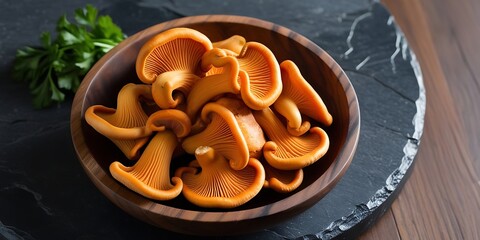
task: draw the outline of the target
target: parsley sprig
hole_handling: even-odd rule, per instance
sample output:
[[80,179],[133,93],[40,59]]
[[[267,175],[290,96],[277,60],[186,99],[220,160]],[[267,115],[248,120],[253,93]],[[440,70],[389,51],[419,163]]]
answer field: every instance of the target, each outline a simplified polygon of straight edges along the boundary
[[13,68],[13,77],[28,84],[29,89],[33,97],[33,106],[36,108],[44,108],[49,106],[55,102],[63,102],[65,98],[65,94],[69,92],[75,92],[79,86],[82,79],[95,62],[126,37],[122,31],[112,20],[108,15],[98,16],[98,10],[90,4],[83,8],[75,10],[75,23],[71,23],[65,15],[59,18],[56,29],[57,34],[55,39],[52,38],[49,32],[42,33],[40,38],[41,42],[41,46],[37,47],[32,47],[28,46],[17,50],[16,56]]

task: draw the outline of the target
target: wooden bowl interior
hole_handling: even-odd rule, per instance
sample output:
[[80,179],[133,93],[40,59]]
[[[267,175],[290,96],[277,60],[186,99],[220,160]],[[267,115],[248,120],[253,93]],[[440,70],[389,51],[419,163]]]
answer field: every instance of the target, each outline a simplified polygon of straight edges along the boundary
[[[74,143],[78,142],[75,136],[82,136],[84,145],[76,144],[77,153],[87,173],[100,190],[116,204],[133,215],[145,219],[145,211],[152,216],[160,216],[171,210],[185,210],[190,213],[207,212],[228,214],[251,209],[261,210],[265,206],[287,199],[286,203],[299,202],[294,211],[300,211],[310,206],[326,194],[343,174],[351,159],[351,153],[345,154],[338,158],[341,151],[355,151],[356,142],[350,140],[346,150],[345,142],[352,133],[348,129],[352,127],[351,116],[352,109],[347,100],[345,86],[350,87],[348,80],[336,63],[322,50],[301,36],[286,29],[266,22],[247,18],[208,18],[195,17],[157,25],[132,36],[99,61],[86,77],[79,92],[76,100],[82,103],[79,108],[81,120],[79,134],[73,134]],[[132,165],[113,144],[90,127],[83,118],[83,114],[90,105],[100,104],[115,108],[117,93],[128,82],[140,83],[135,72],[135,60],[139,49],[150,37],[164,30],[180,26],[193,28],[203,33],[213,41],[221,40],[236,34],[244,36],[249,41],[256,41],[264,44],[271,49],[279,62],[289,59],[295,62],[304,76],[323,99],[334,119],[333,124],[328,127],[321,126],[329,135],[331,144],[327,154],[314,164],[304,169],[305,178],[302,184],[295,192],[288,194],[279,194],[267,189],[262,190],[260,194],[246,204],[232,210],[205,209],[194,206],[181,197],[170,201],[160,202],[151,201],[125,188],[110,176],[108,168],[111,162],[118,161],[128,165]],[[168,225],[175,231],[183,231],[165,220],[173,220],[173,216],[168,216],[164,219],[149,219],[145,221],[164,227]],[[193,156],[179,156],[172,163],[172,169],[193,160]],[[300,193],[313,185],[316,189],[309,189],[307,195]],[[92,171],[95,164],[99,166]],[[76,129],[72,129],[72,133],[76,133]],[[274,210],[280,213],[284,210]],[[72,123],[72,128],[77,127]],[[316,191],[313,195],[310,191]]]

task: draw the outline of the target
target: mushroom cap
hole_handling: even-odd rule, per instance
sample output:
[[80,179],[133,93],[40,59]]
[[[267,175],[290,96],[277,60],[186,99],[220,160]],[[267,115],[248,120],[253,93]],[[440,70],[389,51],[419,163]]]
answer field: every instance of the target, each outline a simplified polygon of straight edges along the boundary
[[263,166],[265,170],[265,174],[266,178],[265,179],[264,188],[269,188],[277,192],[284,193],[292,192],[300,186],[303,180],[303,169],[291,170],[283,170],[277,169],[271,166],[266,162],[262,161]]
[[176,71],[187,71],[193,73],[199,73],[199,65],[201,58],[204,53],[212,48],[212,44],[208,38],[200,32],[189,28],[172,28],[156,35],[145,43],[140,50],[136,60],[136,71],[139,78],[142,82],[151,84],[156,80],[157,76],[165,72]]
[[164,110],[160,110],[150,115],[148,119],[146,124],[146,128],[150,131],[163,131],[167,129],[171,130],[175,133],[178,138],[181,138],[186,136],[190,133],[192,125],[190,120],[188,116],[183,112],[179,110],[173,109],[166,109]]
[[239,35],[234,35],[226,39],[220,41],[214,42],[212,44],[214,48],[218,48],[226,50],[228,54],[234,56],[238,56],[246,43],[246,39],[243,37]]
[[[194,152],[201,169],[200,173],[195,167],[184,167],[177,169],[175,176],[181,178],[184,184],[182,192],[185,198],[197,206],[211,208],[233,208],[241,205],[247,202],[257,195],[264,185],[265,173],[262,164],[257,159],[251,158],[246,167],[241,170],[234,170],[230,167],[227,159],[210,147],[201,146]],[[195,162],[193,166],[198,165]]]
[[151,87],[147,85],[128,83],[120,91],[117,98],[117,109],[111,108],[101,105],[93,105],[88,108],[85,113],[85,119],[88,124],[98,132],[111,140],[125,155],[129,159],[133,159],[139,156],[139,150],[148,140],[149,133],[145,128],[148,117],[144,111],[140,99],[141,98],[151,99]]
[[85,115],[86,122],[98,132],[106,137],[116,145],[129,160],[136,159],[140,156],[140,150],[148,141],[148,137],[149,133],[144,126],[124,128],[115,126],[115,122],[111,123],[103,117],[106,115],[111,116],[116,113],[116,109],[110,108],[100,105],[92,105],[86,110]]
[[269,164],[277,169],[286,170],[294,170],[302,168],[312,164],[322,157],[327,151],[329,147],[329,140],[328,136],[324,130],[318,127],[310,128],[309,132],[301,136],[294,136],[289,133],[281,121],[269,107],[263,110],[253,112],[255,118],[267,135],[270,141],[267,141],[263,148],[264,157]]
[[323,101],[319,95],[303,77],[295,63],[289,60],[285,60],[280,65],[283,87],[282,93],[274,104],[274,108],[288,120],[289,127],[295,129],[300,128],[302,122],[301,113],[310,117],[326,126],[332,125],[332,117]]
[[216,103],[221,105],[228,109],[232,112],[235,117],[243,135],[246,141],[249,151],[249,156],[255,158],[260,158],[262,154],[262,148],[266,142],[264,134],[262,129],[255,119],[253,115],[251,110],[239,99],[227,97],[224,97],[217,100]]
[[199,76],[186,70],[178,70],[176,71],[165,72],[158,75],[156,79],[152,84],[152,95],[155,102],[160,108],[164,109],[175,108],[186,99],[195,83],[201,79]]
[[117,97],[117,109],[111,108],[101,105],[93,105],[88,108],[85,113],[85,119],[95,130],[109,138],[124,139],[135,139],[146,136],[145,134],[144,127],[148,117],[144,111],[140,101],[141,96],[151,99],[151,87],[147,85],[130,83],[121,88]]
[[176,136],[172,131],[168,131],[159,132],[154,136],[137,162],[133,166],[129,167],[125,166],[116,160],[110,165],[109,170],[114,178],[130,189],[148,198],[156,200],[169,200],[178,196],[182,192],[183,183],[181,179],[177,177],[173,177],[170,183],[170,164],[173,152],[178,143]]
[[207,124],[207,127],[201,132],[185,138],[182,144],[183,149],[188,153],[193,154],[198,147],[203,146],[209,146],[215,149],[220,154],[226,157],[230,161],[230,165],[233,169],[238,170],[242,169],[247,165],[249,157],[249,151],[247,143],[240,127],[233,113],[223,106],[217,103],[207,103],[202,110],[201,115],[202,120]]
[[260,110],[272,105],[282,92],[282,85],[279,65],[274,55],[269,48],[262,44],[257,42],[247,42],[246,44],[237,58],[240,65],[240,72],[239,79],[241,87],[241,96],[246,105],[255,110]]
[[[111,139],[115,139],[132,140],[148,136],[148,132],[146,131],[145,126],[146,119],[144,120],[143,114],[137,115],[135,116],[140,116],[139,118],[127,115],[121,115],[121,111],[117,111],[117,109],[111,108],[101,105],[91,105],[85,112],[85,119],[88,124],[98,132],[107,137]],[[129,119],[133,119],[132,124],[125,124]]]
[[311,127],[311,125],[310,121],[303,121],[300,126],[301,127],[295,128],[288,127],[287,130],[291,135],[296,136],[300,136],[308,132]]

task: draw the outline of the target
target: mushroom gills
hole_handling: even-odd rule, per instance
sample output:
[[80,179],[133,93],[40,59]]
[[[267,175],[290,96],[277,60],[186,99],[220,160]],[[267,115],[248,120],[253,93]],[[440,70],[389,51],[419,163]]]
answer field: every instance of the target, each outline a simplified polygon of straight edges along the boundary
[[265,172],[260,162],[255,158],[250,159],[247,166],[241,170],[234,170],[230,168],[229,161],[223,156],[217,153],[213,148],[206,146],[200,146],[195,150],[195,155],[198,162],[191,165],[199,165],[202,171],[197,171],[195,167],[184,167],[177,169],[175,176],[181,178],[184,183],[184,187],[182,192],[186,199],[197,206],[211,208],[233,208],[241,205],[247,202],[257,195],[263,187],[265,176]]
[[318,94],[304,78],[295,63],[289,60],[285,60],[280,65],[283,88],[282,93],[273,105],[276,111],[278,112],[286,118],[288,122],[288,127],[290,128],[295,132],[303,132],[299,129],[303,126],[301,113],[326,126],[330,126],[333,120],[333,119],[321,97]]
[[177,177],[173,177],[170,183],[170,163],[173,153],[178,142],[175,134],[169,130],[158,132],[147,146],[140,158],[133,166],[128,167],[117,161],[111,163],[109,170],[115,179],[130,189],[148,198],[156,200],[169,200],[178,196],[181,192],[183,187],[183,183],[181,179]]
[[233,113],[223,106],[217,103],[208,103],[203,107],[201,114],[201,118],[207,125],[204,130],[194,135],[189,136],[183,140],[182,145],[183,149],[188,153],[193,154],[198,147],[203,146],[209,146],[215,149],[220,154],[229,159],[231,167],[236,170],[241,170],[247,165],[249,157],[249,151],[247,143],[239,125]]
[[329,140],[328,136],[324,130],[318,127],[314,127],[309,130],[309,132],[301,136],[292,136],[281,121],[269,107],[265,109],[260,111],[254,111],[253,114],[256,120],[265,132],[268,138],[268,140],[263,148],[263,153],[266,160],[270,165],[278,169],[285,170],[296,170],[311,165],[320,159],[327,151],[329,147]]

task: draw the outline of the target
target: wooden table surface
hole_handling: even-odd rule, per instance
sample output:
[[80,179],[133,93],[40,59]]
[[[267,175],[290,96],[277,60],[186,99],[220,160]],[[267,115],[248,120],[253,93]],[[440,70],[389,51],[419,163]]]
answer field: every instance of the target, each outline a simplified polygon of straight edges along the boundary
[[427,102],[424,133],[413,171],[400,194],[391,207],[373,227],[362,235],[361,239],[480,239],[480,129],[478,125],[480,117],[480,51],[477,46],[480,42],[480,0],[384,0],[383,2],[390,11],[405,34],[410,46],[416,54],[422,69],[426,90]]

